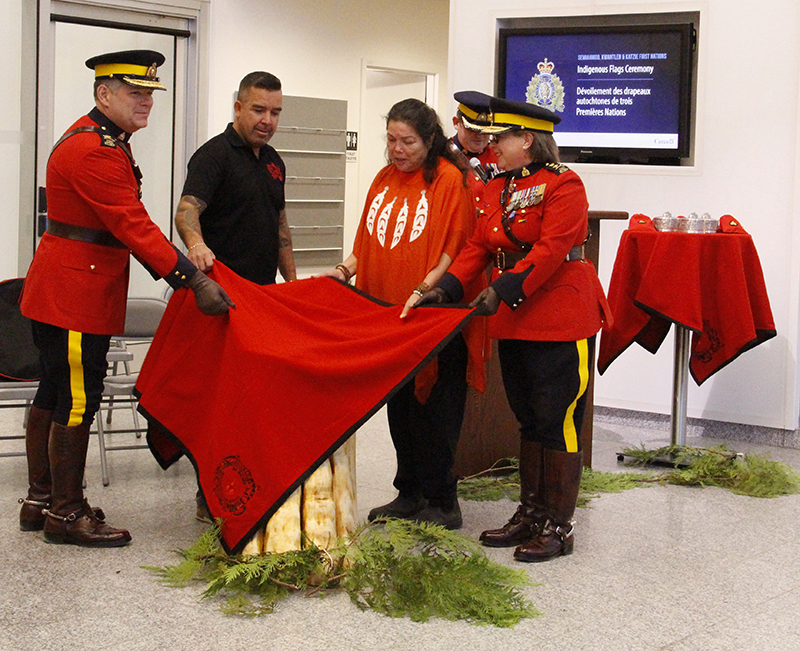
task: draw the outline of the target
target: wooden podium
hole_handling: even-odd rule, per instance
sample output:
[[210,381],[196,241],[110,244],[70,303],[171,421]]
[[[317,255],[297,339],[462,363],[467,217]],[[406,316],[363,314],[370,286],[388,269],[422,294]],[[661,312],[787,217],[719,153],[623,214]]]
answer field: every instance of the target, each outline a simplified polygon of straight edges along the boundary
[[[482,394],[470,387],[468,392],[466,408],[454,469],[456,476],[469,476],[485,470],[501,459],[519,456],[519,425],[508,404],[502,380],[496,341],[492,341],[492,358],[486,363],[486,391]],[[597,268],[599,255],[600,221],[604,219],[626,220],[629,216],[627,212],[609,211],[589,211],[590,236],[585,245],[586,256]],[[590,366],[591,371],[587,390],[588,398],[581,433],[581,437],[584,465],[591,468],[592,450],[594,362],[593,356]]]

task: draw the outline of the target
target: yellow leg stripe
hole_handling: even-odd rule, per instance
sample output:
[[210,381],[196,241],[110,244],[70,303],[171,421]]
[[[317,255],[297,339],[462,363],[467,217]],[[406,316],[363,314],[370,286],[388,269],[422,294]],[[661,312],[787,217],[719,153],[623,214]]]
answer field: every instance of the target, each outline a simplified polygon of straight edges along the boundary
[[588,341],[584,339],[576,342],[579,359],[579,365],[580,387],[574,401],[572,402],[567,410],[564,425],[564,434],[567,452],[578,452],[578,436],[574,421],[574,412],[579,398],[584,395],[588,385],[589,375],[589,366]]
[[68,333],[68,361],[70,372],[70,383],[72,404],[67,426],[76,426],[81,424],[86,410],[86,397],[84,383],[84,371],[82,361],[82,333],[69,330]]

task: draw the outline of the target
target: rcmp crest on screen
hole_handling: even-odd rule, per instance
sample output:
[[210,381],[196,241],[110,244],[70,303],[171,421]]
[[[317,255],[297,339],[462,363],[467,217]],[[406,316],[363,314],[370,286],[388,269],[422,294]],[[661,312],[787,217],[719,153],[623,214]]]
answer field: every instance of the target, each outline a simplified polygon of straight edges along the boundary
[[552,111],[564,112],[564,87],[559,77],[551,72],[554,70],[554,63],[545,58],[544,61],[538,63],[539,74],[535,75],[530,81],[527,88],[526,101],[548,109]]

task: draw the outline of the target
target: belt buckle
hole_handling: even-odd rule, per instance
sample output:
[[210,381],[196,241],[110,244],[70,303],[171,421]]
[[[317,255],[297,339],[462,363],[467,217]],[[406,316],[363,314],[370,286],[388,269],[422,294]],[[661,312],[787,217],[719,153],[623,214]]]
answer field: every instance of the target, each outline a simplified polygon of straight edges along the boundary
[[505,252],[500,250],[495,253],[495,263],[496,267],[500,270],[505,270],[506,267]]

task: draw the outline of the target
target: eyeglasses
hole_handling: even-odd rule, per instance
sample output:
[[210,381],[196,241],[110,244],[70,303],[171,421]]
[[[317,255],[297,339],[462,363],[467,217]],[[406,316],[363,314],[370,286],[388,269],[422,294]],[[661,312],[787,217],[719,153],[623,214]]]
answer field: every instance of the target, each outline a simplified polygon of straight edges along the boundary
[[497,143],[509,136],[508,135],[521,133],[520,131],[514,130],[505,131],[500,133],[494,134],[489,135],[489,142],[493,143]]

